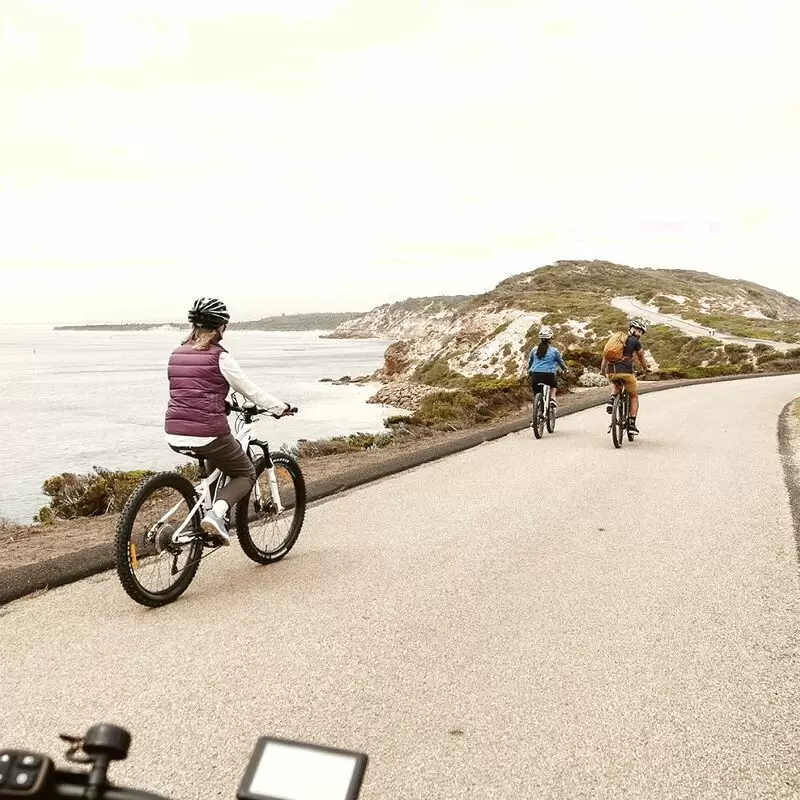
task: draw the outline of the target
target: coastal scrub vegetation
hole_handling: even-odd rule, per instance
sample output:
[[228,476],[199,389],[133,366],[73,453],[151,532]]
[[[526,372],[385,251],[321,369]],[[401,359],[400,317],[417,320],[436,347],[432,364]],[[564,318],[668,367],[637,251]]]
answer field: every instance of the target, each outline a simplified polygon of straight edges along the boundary
[[[88,473],[81,474],[71,473],[63,473],[51,477],[44,481],[41,491],[51,499],[36,515],[34,521],[43,524],[50,524],[60,519],[65,520],[103,515],[118,512],[123,508],[129,497],[141,482],[155,473],[151,470],[115,471],[96,466]],[[174,470],[191,480],[198,480],[199,476],[197,466],[194,462],[178,465]]]

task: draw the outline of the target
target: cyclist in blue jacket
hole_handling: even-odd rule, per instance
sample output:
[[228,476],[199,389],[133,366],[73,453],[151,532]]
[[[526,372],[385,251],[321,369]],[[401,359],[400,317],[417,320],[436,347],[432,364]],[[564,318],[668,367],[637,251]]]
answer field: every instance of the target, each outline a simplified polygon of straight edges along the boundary
[[545,325],[539,331],[540,341],[538,345],[530,351],[528,363],[528,370],[534,395],[540,390],[541,385],[548,385],[551,389],[550,398],[553,406],[557,406],[556,399],[557,390],[556,375],[559,366],[565,371],[568,369],[559,350],[550,344],[554,332],[550,326]]

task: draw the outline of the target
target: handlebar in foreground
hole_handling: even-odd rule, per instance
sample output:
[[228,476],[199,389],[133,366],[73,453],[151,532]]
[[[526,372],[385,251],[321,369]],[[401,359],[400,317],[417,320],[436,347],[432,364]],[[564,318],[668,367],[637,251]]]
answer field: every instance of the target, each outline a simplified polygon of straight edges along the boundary
[[[60,736],[70,745],[65,755],[68,761],[89,766],[89,771],[84,772],[56,769],[48,756],[31,751],[13,750],[0,750],[0,798],[40,798],[44,800],[67,798],[74,800],[171,800],[163,795],[111,784],[107,777],[110,762],[127,758],[131,737],[127,730],[115,725],[101,723],[91,727],[84,736]],[[261,737],[254,748],[236,795],[239,800],[357,800],[368,761],[367,754],[273,737]]]

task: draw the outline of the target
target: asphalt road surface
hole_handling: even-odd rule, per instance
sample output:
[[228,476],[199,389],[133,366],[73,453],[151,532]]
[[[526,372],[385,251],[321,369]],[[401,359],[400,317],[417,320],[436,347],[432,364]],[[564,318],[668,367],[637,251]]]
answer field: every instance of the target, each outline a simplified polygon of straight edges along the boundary
[[663,314],[651,307],[643,305],[630,297],[618,297],[612,299],[611,305],[616,308],[631,316],[639,316],[654,324],[665,324],[678,329],[691,336],[709,336],[727,344],[741,344],[751,347],[757,344],[764,344],[783,352],[800,347],[798,344],[759,339],[739,337],[715,331],[712,337],[709,332],[709,328],[671,315]]
[[78,733],[99,719],[123,724],[134,733],[130,758],[111,771],[118,781],[179,798],[233,798],[253,743],[264,733],[366,751],[371,758],[361,798],[800,798],[800,587],[792,522],[777,444],[776,424],[781,408],[800,392],[800,375],[683,388],[642,397],[641,438],[616,452],[607,433],[608,417],[602,408],[560,419],[556,433],[537,442],[529,430],[373,484],[311,507],[299,544],[282,563],[262,568],[248,562],[236,545],[208,559],[185,596],[169,607],[148,611],[128,600],[112,572],[0,608],[2,743],[61,753],[58,732]]

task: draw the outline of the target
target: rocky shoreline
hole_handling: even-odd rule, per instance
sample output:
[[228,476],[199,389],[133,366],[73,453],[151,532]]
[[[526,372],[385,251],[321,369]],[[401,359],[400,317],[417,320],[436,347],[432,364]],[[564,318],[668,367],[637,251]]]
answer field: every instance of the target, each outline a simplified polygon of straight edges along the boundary
[[370,404],[384,405],[412,412],[418,410],[424,398],[432,393],[447,391],[454,391],[409,380],[392,380],[387,382],[377,374],[369,376],[361,376],[357,377],[343,376],[339,379],[325,378],[319,382],[340,386],[357,385],[361,386],[373,383],[382,383],[381,388],[365,401]]
[[[384,383],[378,391],[366,400],[367,403],[390,406],[413,413],[419,409],[424,399],[431,393],[457,391],[408,380],[395,379]],[[382,382],[379,375],[354,377],[347,376],[337,379],[326,378],[321,380],[335,386],[353,385],[364,385],[377,382]],[[578,386],[582,388],[598,388],[607,386],[607,379],[599,373],[586,369],[581,375],[577,382]]]
[[445,391],[453,391],[414,382],[396,381],[385,385],[374,395],[367,400],[368,403],[388,405],[413,412],[418,410],[424,398],[433,393]]

